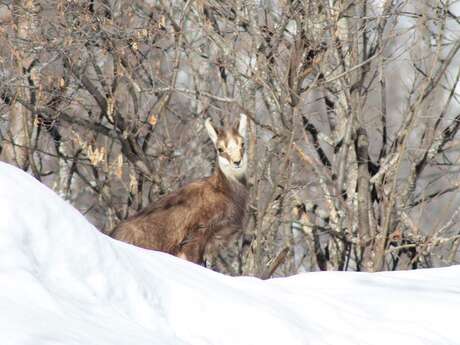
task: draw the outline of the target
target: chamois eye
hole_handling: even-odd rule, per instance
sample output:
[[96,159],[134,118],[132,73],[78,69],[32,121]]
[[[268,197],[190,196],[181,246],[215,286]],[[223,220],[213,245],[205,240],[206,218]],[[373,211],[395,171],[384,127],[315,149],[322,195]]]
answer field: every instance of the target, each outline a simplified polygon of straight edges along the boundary
[[218,148],[218,152],[221,153],[223,153],[223,149],[222,148]]

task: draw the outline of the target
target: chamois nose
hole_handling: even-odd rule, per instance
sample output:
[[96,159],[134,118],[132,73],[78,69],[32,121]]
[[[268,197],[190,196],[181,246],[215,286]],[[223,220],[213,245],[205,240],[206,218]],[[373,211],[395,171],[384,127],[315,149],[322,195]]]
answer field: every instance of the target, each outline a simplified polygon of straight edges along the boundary
[[235,161],[234,164],[236,167],[240,167],[241,161],[240,159],[239,161]]

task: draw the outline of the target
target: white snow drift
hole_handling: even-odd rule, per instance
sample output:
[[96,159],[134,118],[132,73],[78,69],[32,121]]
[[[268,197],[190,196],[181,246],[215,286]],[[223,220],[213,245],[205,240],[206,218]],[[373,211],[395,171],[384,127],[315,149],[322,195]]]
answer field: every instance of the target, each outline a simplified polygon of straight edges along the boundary
[[26,173],[0,162],[0,344],[85,344],[155,344],[170,345],[193,344],[231,345],[244,344],[300,344],[364,345],[377,344],[460,344],[458,313],[460,309],[460,267],[403,272],[373,274],[332,272],[303,274],[289,278],[262,281],[252,278],[230,278],[165,254],[139,249],[101,235],[80,213]]

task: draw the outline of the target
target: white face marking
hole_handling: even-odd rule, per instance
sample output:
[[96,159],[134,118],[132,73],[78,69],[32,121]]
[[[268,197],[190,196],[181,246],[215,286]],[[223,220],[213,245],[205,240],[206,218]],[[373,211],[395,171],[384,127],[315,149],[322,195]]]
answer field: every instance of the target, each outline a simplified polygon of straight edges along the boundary
[[245,149],[242,149],[241,144],[247,133],[247,117],[243,114],[241,114],[237,128],[234,127],[223,133],[216,130],[209,119],[204,122],[209,136],[217,149],[218,164],[223,173],[229,178],[241,180],[245,176],[247,168],[247,155]]
[[227,150],[228,150],[230,154],[234,152],[239,151],[239,146],[236,140],[232,138],[233,139],[230,139],[228,143]]
[[[221,169],[224,174],[229,178],[239,179],[245,176],[247,168],[247,155],[245,151],[243,151],[243,157],[240,156],[240,150],[238,144],[234,139],[229,142],[229,147],[227,148],[227,152],[230,157],[236,161],[241,160],[238,166],[231,162],[224,156],[218,155],[218,162]],[[233,152],[229,149],[232,146]]]
[[230,163],[233,163],[237,169],[239,167],[239,163],[237,166],[236,162],[241,162],[242,158],[241,155],[240,146],[236,140],[232,138],[228,141],[228,143],[226,151],[229,156],[231,161]]

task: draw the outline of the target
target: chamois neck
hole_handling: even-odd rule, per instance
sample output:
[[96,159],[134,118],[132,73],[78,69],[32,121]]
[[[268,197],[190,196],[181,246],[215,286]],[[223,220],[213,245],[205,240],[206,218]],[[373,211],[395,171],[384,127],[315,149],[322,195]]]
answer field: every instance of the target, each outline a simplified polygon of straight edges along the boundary
[[245,187],[247,187],[247,182],[246,173],[244,172],[238,175],[226,173],[219,165],[216,167],[215,174],[216,178],[217,177],[218,181],[221,181],[221,183],[225,184],[232,188],[232,185],[236,183],[236,184],[241,185]]

